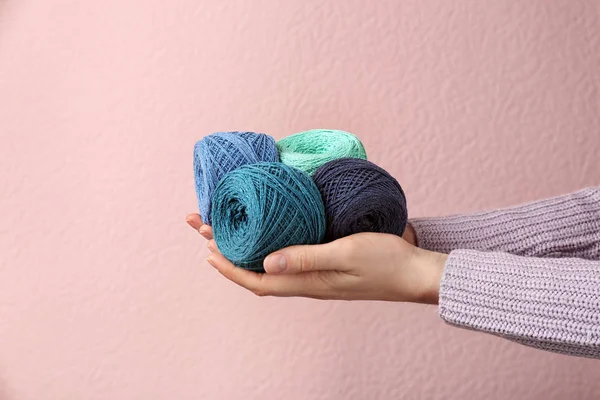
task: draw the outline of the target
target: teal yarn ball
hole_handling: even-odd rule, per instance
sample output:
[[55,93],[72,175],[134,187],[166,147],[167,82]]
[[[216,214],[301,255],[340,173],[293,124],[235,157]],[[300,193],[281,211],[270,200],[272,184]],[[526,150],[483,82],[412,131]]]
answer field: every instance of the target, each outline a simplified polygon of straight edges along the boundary
[[332,130],[314,129],[289,136],[279,140],[276,144],[279,155],[280,161],[307,173],[311,175],[320,167],[324,164],[330,161],[341,158],[350,158],[367,159],[365,148],[359,139],[354,134],[339,130]]
[[214,238],[221,253],[235,265],[242,268],[264,273],[263,264],[264,258],[271,253],[288,246],[306,244],[318,244],[324,240],[326,225],[324,205],[319,191],[315,183],[306,173],[284,164],[275,162],[263,162],[239,167],[225,175],[215,189],[212,205],[212,224]]

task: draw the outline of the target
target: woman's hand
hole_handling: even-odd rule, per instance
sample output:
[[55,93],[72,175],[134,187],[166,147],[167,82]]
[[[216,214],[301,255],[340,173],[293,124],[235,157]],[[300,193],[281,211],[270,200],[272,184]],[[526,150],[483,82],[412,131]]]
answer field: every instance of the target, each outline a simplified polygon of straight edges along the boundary
[[[208,262],[227,278],[260,296],[293,296],[323,299],[400,301],[437,304],[438,300],[440,281],[447,255],[419,249],[404,239],[394,235],[375,233],[359,233],[326,244],[314,245],[292,246],[278,251],[265,258],[264,266],[267,274],[261,274],[236,267],[220,254],[212,235],[212,229],[207,225],[203,225],[199,214],[190,214],[186,219],[189,224],[208,240],[208,247],[212,254],[207,258]],[[414,242],[414,231],[410,227],[404,237]]]

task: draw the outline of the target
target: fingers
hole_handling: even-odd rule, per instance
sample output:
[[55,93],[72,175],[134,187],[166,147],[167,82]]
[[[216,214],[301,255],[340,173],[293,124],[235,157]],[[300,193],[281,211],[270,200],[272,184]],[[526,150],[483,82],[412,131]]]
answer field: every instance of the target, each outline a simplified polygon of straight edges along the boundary
[[205,224],[203,225],[202,225],[198,231],[204,238],[208,240],[212,240],[213,238],[213,231],[211,226]]
[[208,225],[204,224],[199,214],[195,213],[189,214],[186,218],[186,222],[193,228],[199,232],[205,239],[209,240],[213,240],[213,235],[212,228]]
[[235,283],[251,291],[258,296],[269,296],[288,297],[297,296],[319,298],[331,297],[330,290],[322,280],[316,277],[316,273],[312,274],[284,275],[278,276],[258,273],[237,267],[230,262],[221,254],[213,253],[206,260],[225,277]]
[[193,213],[186,216],[186,221],[190,226],[196,230],[199,230],[200,228],[203,224],[202,220],[199,214],[195,213]]
[[283,249],[272,254],[267,257],[264,262],[264,267],[267,273],[272,274],[295,274],[307,272],[332,270],[347,271],[347,265],[346,261],[347,253],[343,248],[341,242],[335,241],[327,244],[294,246]]
[[235,283],[253,292],[258,291],[261,286],[262,274],[242,269],[237,267],[230,262],[223,256],[220,254],[211,254],[207,259],[208,263],[215,268],[224,276]]
[[214,239],[208,240],[207,247],[212,253],[216,253],[221,254]]

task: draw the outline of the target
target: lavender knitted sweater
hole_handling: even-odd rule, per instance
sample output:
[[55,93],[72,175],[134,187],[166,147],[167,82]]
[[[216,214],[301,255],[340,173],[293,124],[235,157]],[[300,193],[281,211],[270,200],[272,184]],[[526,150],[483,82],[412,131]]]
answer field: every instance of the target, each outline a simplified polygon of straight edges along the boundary
[[421,248],[450,254],[442,277],[439,300],[439,314],[447,322],[452,325],[494,334],[528,346],[570,355],[600,358],[600,188],[590,188],[571,194],[507,209],[469,215],[411,220]]

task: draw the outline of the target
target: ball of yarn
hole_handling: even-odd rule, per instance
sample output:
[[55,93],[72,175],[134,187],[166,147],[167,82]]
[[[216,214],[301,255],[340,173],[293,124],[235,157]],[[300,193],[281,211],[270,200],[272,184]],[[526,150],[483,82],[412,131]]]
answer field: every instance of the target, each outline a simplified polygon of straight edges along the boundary
[[194,149],[194,167],[195,185],[200,214],[204,223],[211,224],[211,204],[214,190],[221,179],[229,172],[243,165],[261,162],[272,162],[279,161],[275,140],[269,135],[251,132],[217,132],[205,137],[196,143]]
[[309,244],[316,244],[323,241],[325,232],[325,217],[324,206],[318,188],[308,175],[294,168],[281,163],[258,163],[241,167],[227,174],[220,182],[215,190],[212,207],[213,234],[218,247],[222,254],[234,264],[245,269],[263,272],[263,260],[268,254],[290,245]]
[[399,183],[387,171],[366,160],[347,158],[343,158],[326,163],[315,172],[313,179],[320,191],[324,202],[327,221],[326,241],[330,241],[356,233],[363,232],[374,232],[394,234],[400,236],[404,233],[407,222],[407,211],[405,195]]
[[303,171],[311,175],[320,167],[324,164],[335,159],[346,157],[362,159],[367,159],[366,152],[362,143],[356,136],[350,133],[338,130],[326,130],[316,129],[295,134],[282,139],[276,143],[281,162],[285,163]]

